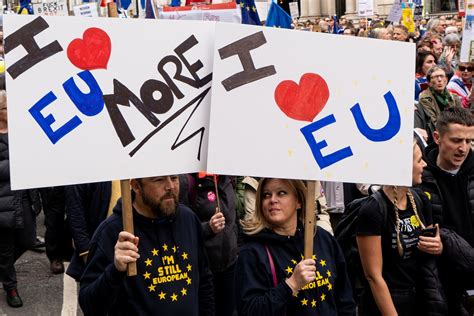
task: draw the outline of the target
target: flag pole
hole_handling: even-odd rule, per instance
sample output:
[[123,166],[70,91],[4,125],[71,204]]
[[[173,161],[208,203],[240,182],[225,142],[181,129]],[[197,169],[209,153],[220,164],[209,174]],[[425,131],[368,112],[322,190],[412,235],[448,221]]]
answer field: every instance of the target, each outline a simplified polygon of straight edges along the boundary
[[[132,207],[132,199],[131,195],[130,182],[128,178],[124,180],[120,180],[122,201],[122,215],[123,227],[124,231],[128,232],[134,235],[134,229]],[[117,8],[116,4],[113,2],[109,2],[107,5],[109,17],[118,17]],[[137,269],[136,262],[132,262],[127,264],[127,276],[137,276]]]
[[[128,232],[134,235],[134,229],[132,207],[132,200],[130,186],[130,182],[127,178],[126,180],[120,180],[121,187],[122,205],[122,215],[123,227],[124,231]],[[136,262],[132,262],[127,264],[127,276],[137,276],[137,271]]]
[[304,259],[311,259],[313,255],[314,231],[316,219],[315,210],[315,197],[316,181],[311,180],[307,181],[307,185],[306,204],[304,220],[305,220],[304,227]]

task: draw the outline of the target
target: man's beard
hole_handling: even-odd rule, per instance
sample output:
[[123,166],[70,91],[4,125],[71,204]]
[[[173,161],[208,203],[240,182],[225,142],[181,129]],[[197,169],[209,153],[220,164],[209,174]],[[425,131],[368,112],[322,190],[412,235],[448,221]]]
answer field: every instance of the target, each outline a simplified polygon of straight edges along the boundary
[[[157,217],[164,217],[169,216],[175,213],[177,208],[178,202],[178,196],[170,192],[160,198],[160,199],[157,203],[151,199],[146,195],[142,195],[142,199],[144,204],[148,206]],[[168,199],[164,204],[164,200],[170,198],[170,196],[173,200],[172,204]]]

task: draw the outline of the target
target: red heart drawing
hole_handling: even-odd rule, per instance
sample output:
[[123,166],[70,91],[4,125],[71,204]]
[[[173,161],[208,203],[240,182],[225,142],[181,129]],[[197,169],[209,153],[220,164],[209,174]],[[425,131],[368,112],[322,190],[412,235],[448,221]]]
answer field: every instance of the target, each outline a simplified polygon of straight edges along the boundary
[[289,117],[296,120],[313,122],[313,120],[325,106],[330,94],[326,81],[319,75],[312,73],[305,73],[300,80],[299,85],[291,80],[286,80],[279,83],[275,90],[274,97],[277,104],[282,111]]
[[101,29],[97,28],[88,28],[83,34],[83,39],[77,38],[70,43],[67,49],[67,55],[72,64],[79,68],[84,70],[101,69],[101,68],[106,69],[111,52],[111,42],[107,33]]

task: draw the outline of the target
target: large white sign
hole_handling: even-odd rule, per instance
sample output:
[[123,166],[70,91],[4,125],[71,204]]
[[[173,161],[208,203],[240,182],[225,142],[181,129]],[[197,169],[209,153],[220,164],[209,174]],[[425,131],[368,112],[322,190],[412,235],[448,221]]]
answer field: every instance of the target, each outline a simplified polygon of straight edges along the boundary
[[132,178],[163,174],[197,172],[206,168],[209,109],[212,69],[212,52],[215,26],[213,22],[104,19],[96,18],[13,16],[4,16],[9,130],[12,189]]
[[[211,151],[208,157],[208,172],[223,174],[289,178],[405,185],[411,185],[413,124],[413,88],[411,79],[415,63],[415,48],[414,44],[315,33],[227,24],[221,24],[216,30],[209,147]],[[403,63],[387,63],[387,56],[397,56]]]
[[[414,44],[231,24],[196,21],[133,20],[65,17],[15,16],[5,16],[8,113],[12,188],[17,189],[202,171],[226,174],[406,185],[411,184],[413,108],[412,70],[415,63]],[[403,63],[387,63],[387,55],[397,55]]]
[[366,17],[373,16],[374,14],[374,0],[358,0],[358,16],[362,17]]
[[474,62],[474,0],[467,0],[466,4],[465,19],[462,42],[461,51],[461,61],[468,62]]

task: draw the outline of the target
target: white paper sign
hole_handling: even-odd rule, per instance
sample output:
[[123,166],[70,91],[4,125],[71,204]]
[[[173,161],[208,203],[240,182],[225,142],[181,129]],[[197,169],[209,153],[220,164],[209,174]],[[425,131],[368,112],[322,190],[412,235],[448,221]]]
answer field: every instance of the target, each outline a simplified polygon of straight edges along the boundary
[[[160,10],[159,13],[159,19],[184,20],[207,21],[226,22],[237,23],[241,23],[241,9],[233,3],[226,3],[222,4],[213,5],[218,7],[220,6],[226,9],[212,9],[212,6],[208,6],[204,5],[203,6],[187,7],[167,8],[168,10]],[[173,10],[169,10],[170,9],[175,9]]]
[[[415,62],[415,44],[316,33],[228,24],[221,24],[216,30],[209,146],[211,151],[208,157],[208,172],[222,174],[369,183],[411,185],[412,169],[413,110],[413,92],[412,79]],[[387,63],[386,59],[388,55],[398,56],[405,63]],[[346,58],[349,51],[352,58]]]
[[358,16],[363,17],[373,16],[374,14],[374,0],[358,0]]
[[69,16],[68,11],[67,4],[66,0],[44,0],[41,2],[32,4],[33,10],[34,13],[38,15],[47,16]]
[[387,16],[387,21],[389,21],[395,23],[399,23],[402,16],[402,5],[399,3],[394,3],[392,6],[391,10],[388,17]]
[[461,49],[461,61],[466,61],[474,62],[474,0],[467,0],[466,4],[465,19]]
[[290,14],[293,19],[298,18],[299,16],[299,12],[298,3],[296,2],[290,2],[289,4]]
[[268,2],[262,2],[258,1],[254,3],[257,10],[257,12],[261,21],[265,21],[267,18],[270,5],[270,3]]
[[75,16],[88,17],[99,17],[98,12],[97,3],[93,2],[91,3],[87,3],[80,5],[74,7],[73,10]]
[[[213,45],[215,22],[104,19],[100,18],[42,17],[14,15],[4,17],[4,30],[7,42],[15,43],[6,54],[7,74],[11,184],[13,189],[82,183],[168,174],[195,172],[206,169],[207,147]],[[24,49],[23,44],[29,46],[29,53]]]

